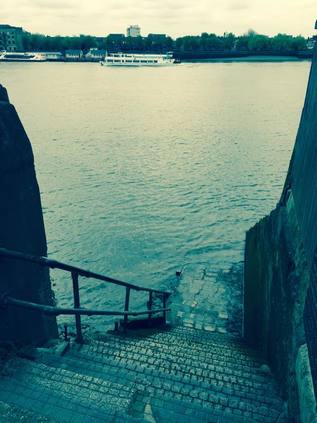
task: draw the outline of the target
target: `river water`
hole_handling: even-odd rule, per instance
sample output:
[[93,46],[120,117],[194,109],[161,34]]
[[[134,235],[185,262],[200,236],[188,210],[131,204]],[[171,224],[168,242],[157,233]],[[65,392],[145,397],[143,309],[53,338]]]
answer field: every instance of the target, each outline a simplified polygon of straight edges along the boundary
[[[0,83],[6,86],[33,145],[37,175],[41,191],[49,253],[52,257],[132,282],[153,287],[168,287],[178,269],[185,265],[205,264],[214,272],[225,270],[243,259],[245,231],[271,210],[279,199],[298,125],[310,66],[309,62],[286,62],[282,63],[223,63],[183,64],[166,68],[105,68],[96,64],[34,63],[0,63]],[[82,286],[84,304],[122,310],[123,293],[102,284],[85,281]],[[58,274],[53,285],[60,305],[70,304],[70,283]]]

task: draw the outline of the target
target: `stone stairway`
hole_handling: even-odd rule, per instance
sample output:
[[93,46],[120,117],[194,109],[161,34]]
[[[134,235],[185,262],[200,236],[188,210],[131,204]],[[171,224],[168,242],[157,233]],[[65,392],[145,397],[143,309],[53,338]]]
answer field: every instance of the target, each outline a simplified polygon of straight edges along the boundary
[[[23,422],[59,422],[63,423],[114,422],[184,423],[209,422],[288,422],[283,413],[284,407],[274,380],[268,368],[254,351],[247,348],[241,341],[229,336],[183,327],[175,327],[170,330],[136,333],[126,335],[108,334],[81,345],[73,344],[62,357],[54,348],[39,349],[33,359],[14,357],[5,364],[0,381],[0,401],[8,407],[14,407],[26,412]],[[27,413],[33,413],[30,419]]]

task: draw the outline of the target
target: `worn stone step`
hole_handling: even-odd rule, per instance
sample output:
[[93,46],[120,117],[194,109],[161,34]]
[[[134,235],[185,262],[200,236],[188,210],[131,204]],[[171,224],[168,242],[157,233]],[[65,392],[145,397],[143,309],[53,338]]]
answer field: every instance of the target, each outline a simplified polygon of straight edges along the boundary
[[[242,338],[225,333],[220,333],[216,331],[201,329],[192,328],[179,325],[178,326],[174,326],[169,330],[162,332],[163,336],[168,336],[179,337],[187,342],[192,342],[204,345],[211,343],[215,345],[234,345],[237,351],[239,350],[243,353],[247,352],[249,354],[257,356],[257,353],[252,349],[246,345]],[[152,334],[153,339],[159,335],[159,334],[158,332]]]
[[[115,343],[118,338],[117,344],[130,343],[136,342],[141,339],[145,346],[154,347],[159,345],[168,349],[172,345],[177,344],[178,347],[183,349],[184,354],[188,350],[193,351],[197,354],[201,354],[202,357],[206,357],[211,355],[211,351],[217,353],[230,361],[231,356],[236,360],[240,360],[246,365],[253,366],[257,364],[261,366],[264,362],[256,352],[246,347],[241,347],[242,344],[239,341],[233,342],[234,341],[226,342],[226,336],[222,335],[220,337],[216,335],[212,336],[213,335],[208,336],[206,341],[202,338],[196,337],[194,338],[186,336],[188,332],[186,329],[184,336],[179,330],[174,329],[169,331],[161,332],[157,334],[147,335],[143,337],[141,336],[127,334],[125,337],[121,335],[111,337],[107,336],[100,338],[105,342],[113,342]],[[204,337],[204,331],[199,331],[202,337]]]
[[0,399],[16,407],[27,407],[31,411],[41,414],[59,423],[108,422],[119,423],[150,422],[163,423],[167,422],[198,423],[252,422],[273,423],[282,417],[283,403],[279,395],[272,375],[261,367],[263,362],[239,340],[218,334],[211,334],[187,328],[178,328],[162,332],[145,332],[142,336],[129,333],[128,336],[108,335],[97,341],[91,341],[81,346],[73,343],[64,356],[59,355],[60,348],[40,349],[34,356],[35,361],[15,358],[7,363],[6,374],[0,381]]
[[198,406],[193,403],[185,403],[181,401],[158,396],[150,398],[144,396],[140,393],[136,398],[130,411],[134,416],[142,416],[148,421],[155,421],[161,423],[202,423],[200,422],[209,423],[230,423],[250,423],[254,422],[252,413],[249,413],[249,416],[236,414],[230,410],[229,412],[221,409],[220,406],[215,405],[212,409]]
[[115,350],[117,355],[118,353],[126,354],[133,359],[133,352],[136,359],[143,356],[163,357],[167,361],[176,360],[180,363],[186,363],[192,366],[200,366],[201,363],[205,364],[204,368],[210,365],[210,370],[213,370],[213,366],[222,366],[225,364],[227,368],[233,369],[233,373],[235,368],[243,369],[244,373],[250,377],[255,373],[253,369],[258,369],[257,377],[265,382],[268,378],[271,379],[271,375],[267,374],[269,369],[266,367],[263,373],[263,360],[250,360],[248,354],[237,353],[235,349],[235,344],[232,343],[229,349],[225,346],[209,344],[208,349],[202,352],[196,349],[196,345],[183,345],[179,342],[165,342],[158,338],[154,339],[147,336],[143,337],[139,336],[121,336],[102,336],[102,342],[98,347],[101,353],[104,353],[107,348]]
[[225,347],[229,348],[233,347],[237,355],[247,356],[248,360],[257,362],[262,361],[257,352],[246,345],[242,339],[224,334],[189,328],[177,326],[168,331],[163,331],[159,333],[154,333],[148,337],[153,340],[158,339],[162,342],[169,342],[173,339],[178,342],[191,345],[201,349],[201,351],[208,350],[209,345],[215,348],[220,347],[223,349]]
[[213,374],[210,378],[203,380],[196,377],[194,378],[189,377],[192,375],[176,374],[154,364],[148,366],[143,363],[134,362],[130,360],[122,360],[107,354],[105,356],[98,352],[95,345],[95,351],[89,346],[85,345],[80,350],[74,349],[64,357],[64,364],[72,367],[85,369],[90,374],[98,373],[99,377],[112,378],[110,379],[121,383],[134,382],[138,384],[138,389],[146,389],[154,395],[158,395],[161,390],[179,395],[182,399],[191,398],[196,398],[197,403],[202,397],[206,401],[214,404],[218,402],[220,397],[224,403],[228,398],[240,400],[242,399],[249,404],[249,408],[256,408],[262,406],[278,410],[281,408],[281,402],[275,392],[270,392],[270,383],[266,382],[262,388],[249,382],[244,386],[240,383],[238,378],[231,381],[227,380],[220,374]]
[[56,420],[51,419],[39,414],[32,411],[27,410],[24,408],[17,407],[0,401],[0,422],[5,423],[15,423],[19,422],[28,423],[57,423]]
[[[233,386],[239,386],[240,391],[255,393],[265,393],[274,397],[277,395],[276,387],[271,377],[263,378],[258,379],[256,374],[254,375],[250,374],[246,375],[241,371],[235,370],[236,375],[229,373],[227,367],[215,367],[214,371],[206,370],[205,374],[201,367],[193,367],[190,365],[181,365],[169,362],[162,360],[157,360],[151,355],[138,354],[137,349],[129,351],[132,357],[116,355],[114,350],[97,351],[94,344],[91,346],[84,346],[80,352],[76,350],[72,352],[73,356],[77,358],[88,358],[93,361],[118,367],[128,368],[132,370],[154,374],[156,370],[158,374],[166,375],[176,381],[183,381],[197,385],[205,384],[224,386],[230,388]],[[174,357],[171,355],[170,360]]]
[[[94,355],[88,354],[84,346],[78,351],[76,347],[75,350],[63,357],[63,368],[72,369],[88,375],[98,374],[98,378],[119,382],[127,387],[134,386],[137,397],[141,396],[144,400],[143,409],[148,402],[156,401],[159,397],[164,404],[169,410],[171,406],[170,402],[176,396],[182,404],[182,408],[189,416],[192,407],[205,410],[206,415],[217,409],[219,413],[230,413],[234,416],[244,415],[245,416],[256,416],[258,420],[271,421],[268,417],[270,415],[278,416],[281,408],[281,403],[265,396],[259,396],[259,393],[251,395],[244,393],[242,388],[237,389],[227,390],[223,387],[218,387],[215,391],[215,386],[206,384],[202,386],[198,384],[185,383],[173,379],[167,374],[158,372],[159,376],[155,375],[143,368],[134,367],[133,369],[119,366],[115,361],[111,364],[111,357],[107,362],[98,354]],[[52,354],[47,354],[40,359],[49,361],[50,364],[60,365],[59,357],[57,357]],[[137,408],[135,396],[131,403],[130,410]],[[195,415],[199,414],[197,409],[190,418],[193,419]]]
[[184,361],[178,354],[174,355],[176,347],[170,350],[169,354],[162,353],[158,347],[156,351],[148,350],[144,350],[141,340],[138,344],[126,350],[111,348],[107,345],[102,343],[84,347],[86,357],[90,354],[94,357],[99,356],[99,361],[103,356],[105,364],[111,359],[114,365],[131,366],[136,366],[150,370],[160,369],[160,371],[175,376],[179,379],[194,381],[200,383],[212,381],[222,383],[220,384],[229,387],[233,384],[239,383],[240,389],[259,392],[265,392],[275,396],[278,392],[270,374],[266,375],[260,374],[259,368],[246,368],[236,363],[229,364],[224,361],[217,360],[220,364],[211,364],[207,362],[201,362],[193,355],[191,358]]
[[[116,355],[127,355],[133,359],[131,351],[135,350],[139,357],[152,355],[153,358],[160,358],[169,362],[173,361],[181,364],[185,364],[207,370],[214,371],[217,367],[226,365],[227,373],[232,375],[241,376],[241,372],[235,372],[235,369],[241,369],[247,378],[252,376],[257,368],[257,378],[263,380],[264,384],[269,377],[266,372],[262,372],[263,361],[248,361],[248,355],[235,357],[235,352],[232,346],[229,356],[227,347],[226,356],[224,353],[224,348],[214,348],[210,346],[209,350],[202,353],[196,351],[196,349],[189,345],[183,346],[178,343],[174,344],[161,342],[157,340],[154,342],[144,338],[136,338],[108,336],[103,338],[102,342],[99,346],[100,351],[104,353],[108,347],[110,354],[113,349]],[[138,359],[136,355],[134,359]]]
[[124,386],[93,377],[56,367],[51,367],[44,364],[23,359],[12,359],[6,366],[5,373],[0,382],[0,400],[12,405],[36,412],[61,422],[92,422],[111,421],[117,415],[125,414],[129,407],[134,392]]

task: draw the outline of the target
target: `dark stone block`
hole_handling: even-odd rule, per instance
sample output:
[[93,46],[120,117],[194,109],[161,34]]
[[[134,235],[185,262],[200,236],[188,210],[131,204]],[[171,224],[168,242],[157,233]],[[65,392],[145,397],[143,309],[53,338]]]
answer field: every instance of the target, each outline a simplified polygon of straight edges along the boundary
[[[0,246],[9,249],[32,254],[45,256],[47,252],[46,240],[39,189],[36,178],[32,148],[30,143],[13,105],[8,102],[8,97],[5,89],[1,86],[0,91],[0,142]],[[54,304],[48,269],[30,263],[0,258],[0,293],[7,293],[16,298],[44,304]],[[0,341],[11,341],[20,344],[26,343],[39,344],[57,335],[56,319],[42,316],[36,312],[11,307],[0,311]]]
[[0,102],[9,102],[9,98],[7,92],[7,91],[0,83]]

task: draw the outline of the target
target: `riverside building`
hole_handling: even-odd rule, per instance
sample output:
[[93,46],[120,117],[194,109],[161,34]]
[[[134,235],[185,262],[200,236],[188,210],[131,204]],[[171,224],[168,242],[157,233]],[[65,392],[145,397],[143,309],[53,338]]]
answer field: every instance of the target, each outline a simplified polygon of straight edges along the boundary
[[23,31],[22,27],[16,27],[5,24],[0,24],[0,51],[6,51],[10,52],[21,51],[22,49],[22,37]]
[[137,37],[141,36],[141,30],[139,26],[137,25],[130,25],[127,29],[127,37]]

